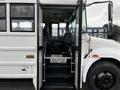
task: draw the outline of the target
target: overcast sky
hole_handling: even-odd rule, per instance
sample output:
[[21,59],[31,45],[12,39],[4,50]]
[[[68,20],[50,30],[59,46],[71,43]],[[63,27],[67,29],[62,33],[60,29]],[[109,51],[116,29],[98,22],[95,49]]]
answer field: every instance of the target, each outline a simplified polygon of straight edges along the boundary
[[[88,26],[103,26],[106,22],[107,24],[108,18],[108,8],[107,4],[103,4],[99,5],[94,5],[88,8],[87,7],[88,21]],[[114,6],[113,13],[113,18],[114,22],[113,20],[114,24],[119,25],[120,25],[120,0],[112,0],[114,5],[113,8]],[[104,1],[102,0],[87,0],[88,3],[95,1]]]
[[[94,5],[90,7],[87,9],[88,15],[88,25],[91,26],[103,26],[105,24],[109,22],[107,22],[108,20],[108,15],[107,17],[108,13],[108,8],[107,4],[102,4],[100,5]],[[113,16],[114,24],[119,25],[120,27],[120,0],[112,0],[114,5]],[[76,4],[78,0],[45,0],[40,0],[41,3],[48,3],[57,4],[55,3],[60,4],[68,4],[68,1],[69,1],[69,4]],[[88,3],[96,1],[108,1],[106,0],[87,0]]]

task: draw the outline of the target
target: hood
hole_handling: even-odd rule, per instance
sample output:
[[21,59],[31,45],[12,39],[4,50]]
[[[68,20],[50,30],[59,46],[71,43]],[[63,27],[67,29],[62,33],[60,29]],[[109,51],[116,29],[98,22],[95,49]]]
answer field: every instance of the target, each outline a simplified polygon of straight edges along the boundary
[[91,38],[90,45],[91,49],[104,48],[109,48],[116,49],[120,49],[120,43],[117,42],[113,40],[100,38],[92,37]]

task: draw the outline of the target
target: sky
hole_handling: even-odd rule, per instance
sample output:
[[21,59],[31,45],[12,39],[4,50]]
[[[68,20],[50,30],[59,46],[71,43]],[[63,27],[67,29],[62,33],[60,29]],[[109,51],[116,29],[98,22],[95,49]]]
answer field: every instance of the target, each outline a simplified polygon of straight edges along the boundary
[[[102,26],[107,23],[108,23],[108,8],[107,4],[103,4],[99,5],[94,5],[90,7],[87,8],[87,12],[88,22],[88,26]],[[120,0],[112,0],[113,2],[113,23],[120,26],[120,9],[119,11],[120,7]],[[87,0],[87,4],[88,3],[96,1],[104,1],[102,0]]]
[[[102,26],[107,23],[108,23],[108,8],[107,4],[103,4],[99,5],[94,5],[88,8],[87,7],[87,12],[88,20],[87,18],[88,22],[88,26]],[[110,0],[113,1],[114,6],[112,7],[114,8],[113,11],[113,23],[120,26],[120,9],[119,11],[120,7],[120,0]],[[55,3],[61,4],[76,4],[78,0],[44,0],[40,0],[41,3],[47,3],[45,2],[50,3],[57,4]],[[88,3],[96,1],[108,1],[106,0],[87,0]],[[69,3],[67,2],[69,1]]]

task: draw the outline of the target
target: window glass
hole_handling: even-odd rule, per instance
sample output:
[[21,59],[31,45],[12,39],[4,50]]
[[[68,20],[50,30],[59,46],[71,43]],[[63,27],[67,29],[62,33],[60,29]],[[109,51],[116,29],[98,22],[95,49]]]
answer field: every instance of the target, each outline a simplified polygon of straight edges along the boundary
[[0,18],[0,31],[5,31],[5,23],[6,25],[5,20],[1,20]]
[[66,31],[66,23],[60,23],[59,26],[59,34],[60,36],[64,36],[64,35]]
[[17,4],[13,4],[12,6],[11,4],[11,25],[12,29],[11,27],[12,31],[17,32],[29,32],[34,31],[34,11],[33,13],[34,9],[33,5],[30,5],[26,4],[28,5],[20,4],[22,5]]
[[6,12],[5,8],[5,4],[3,5],[0,4],[0,31],[5,31],[6,27],[5,29],[6,23],[6,16],[5,12]]
[[58,24],[52,24],[52,36],[53,36],[57,37],[58,35]]
[[83,18],[82,23],[82,31],[85,32],[87,31],[87,24],[86,15],[86,11],[87,10],[83,9],[83,13],[82,18]]
[[60,23],[60,28],[66,28],[66,23]]
[[12,31],[31,31],[35,28],[33,28],[34,24],[33,20],[12,20]]
[[72,25],[70,21],[69,26],[69,32],[72,32]]
[[[103,27],[104,25],[108,23],[108,4],[95,4],[89,7],[87,7],[87,18],[88,18],[87,22],[89,27]],[[116,1],[118,0],[114,0]]]
[[72,43],[75,44],[76,42],[76,18],[74,18],[69,24],[69,31],[72,35]]
[[72,23],[72,32],[75,32],[76,28],[76,19],[74,19],[74,21]]
[[42,28],[45,28],[46,24],[44,23],[42,23]]
[[71,20],[73,21],[69,23],[69,32],[74,33],[76,30],[76,19],[73,19],[75,20]]
[[11,8],[11,17],[34,17],[33,13],[34,15],[33,10],[33,5],[27,5],[29,6],[25,5],[27,6],[23,5],[12,5]]
[[5,5],[0,5],[0,17],[5,17],[5,13],[6,9],[5,11]]

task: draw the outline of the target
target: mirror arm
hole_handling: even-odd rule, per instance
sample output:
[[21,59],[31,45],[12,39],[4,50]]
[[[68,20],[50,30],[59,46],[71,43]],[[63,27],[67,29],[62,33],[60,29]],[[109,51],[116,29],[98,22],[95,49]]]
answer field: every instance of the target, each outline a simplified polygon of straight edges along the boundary
[[86,3],[86,7],[88,7],[94,4],[107,3],[111,3],[112,7],[113,6],[113,2],[111,1],[101,1],[99,2],[95,2],[87,4]]

